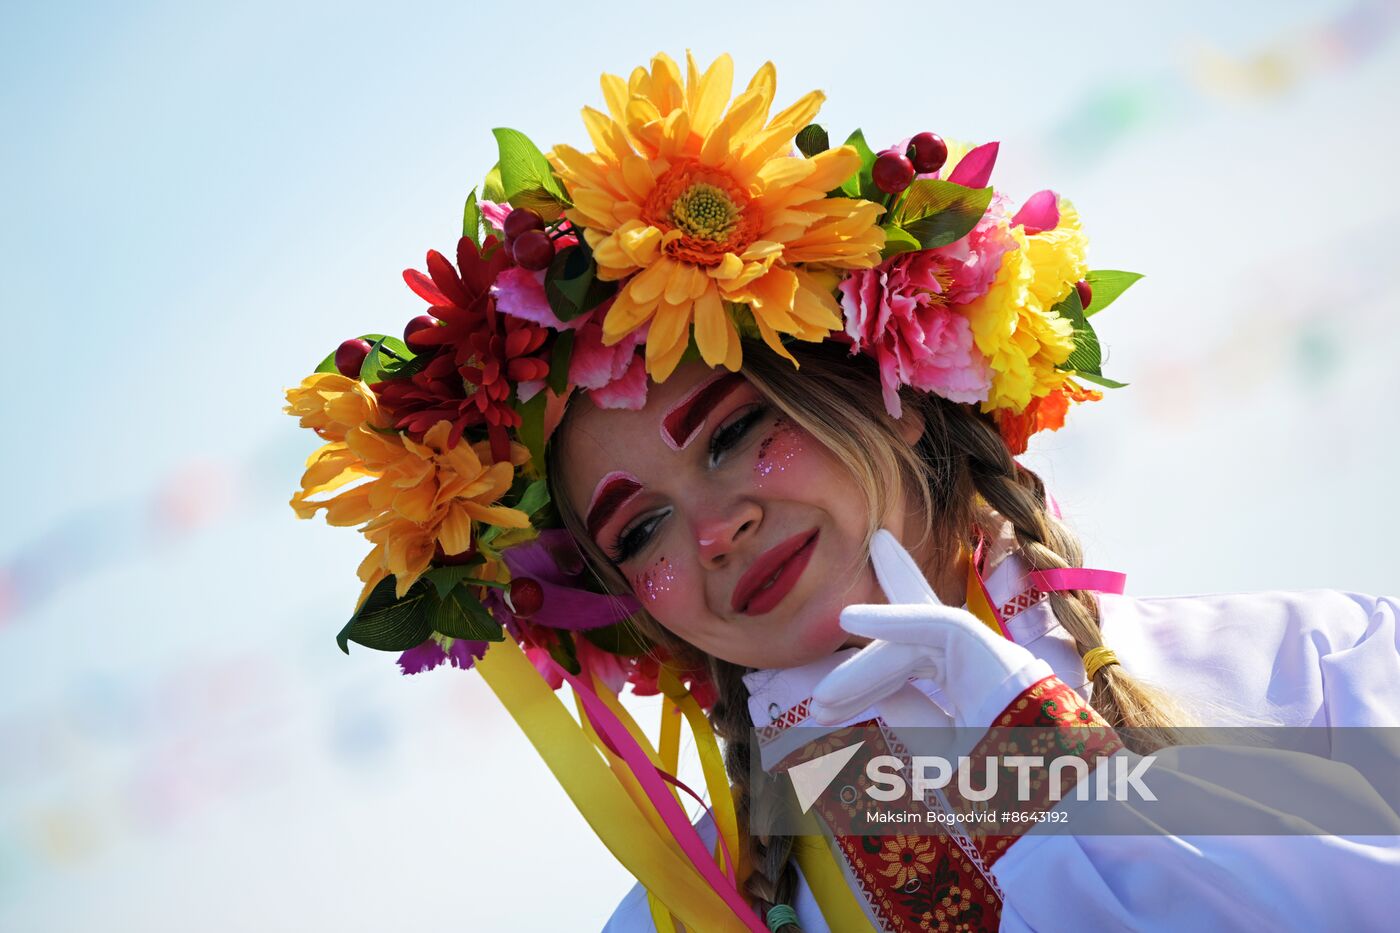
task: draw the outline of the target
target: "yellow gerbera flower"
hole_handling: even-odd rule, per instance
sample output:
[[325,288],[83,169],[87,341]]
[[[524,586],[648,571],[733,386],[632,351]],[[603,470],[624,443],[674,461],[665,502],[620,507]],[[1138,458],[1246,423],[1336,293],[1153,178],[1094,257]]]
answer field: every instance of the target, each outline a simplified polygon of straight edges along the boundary
[[574,201],[566,216],[583,230],[603,280],[626,280],[603,321],[603,342],[610,346],[649,321],[645,366],[660,383],[673,371],[687,345],[693,322],[696,342],[706,363],[736,370],[741,364],[739,333],[726,303],[747,303],[767,344],[796,363],[780,342],[780,333],[816,341],[843,327],[837,300],[805,264],[867,269],[878,263],[885,236],[877,222],[883,207],[860,199],[824,197],[861,168],[856,149],[847,145],[807,158],[789,156],[795,135],[814,118],[825,96],[816,90],[769,119],[776,86],[775,68],[766,62],[732,103],[733,62],[723,54],[700,75],[689,52],[684,83],[678,65],[663,53],[625,80],[605,73],[601,81],[608,114],[586,107],[582,116],[596,151],[587,155],[562,144],[550,154]]
[[1068,378],[1065,372],[1055,369],[1074,351],[1073,324],[1052,310],[1087,273],[1086,244],[1078,213],[1065,198],[1058,199],[1060,222],[1053,230],[1027,235],[1021,226],[1009,230],[1018,247],[1005,253],[998,274],[987,294],[968,305],[966,311],[978,349],[986,356],[993,372],[990,396],[981,405],[982,412],[1004,409],[1020,414],[1034,397],[1045,397]]
[[282,410],[298,418],[301,427],[312,429],[324,439],[343,441],[350,428],[367,423],[380,427],[388,427],[391,421],[381,412],[376,395],[364,383],[337,373],[321,372],[312,374],[303,379],[300,385],[286,390],[287,405]]
[[[428,567],[439,543],[445,555],[463,554],[472,544],[472,520],[507,528],[529,528],[528,515],[517,509],[492,504],[510,489],[517,467],[530,459],[525,446],[512,442],[509,461],[491,462],[489,440],[446,447],[452,423],[443,419],[427,431],[421,444],[394,432],[382,432],[364,422],[347,428],[342,439],[325,444],[309,457],[301,488],[290,501],[300,518],[310,518],[324,508],[328,524],[342,526],[365,524],[361,531],[375,546],[359,566],[358,575],[365,584],[359,604],[387,574],[395,574],[396,596],[402,598]],[[333,497],[314,501],[308,497],[366,477],[370,478]]]

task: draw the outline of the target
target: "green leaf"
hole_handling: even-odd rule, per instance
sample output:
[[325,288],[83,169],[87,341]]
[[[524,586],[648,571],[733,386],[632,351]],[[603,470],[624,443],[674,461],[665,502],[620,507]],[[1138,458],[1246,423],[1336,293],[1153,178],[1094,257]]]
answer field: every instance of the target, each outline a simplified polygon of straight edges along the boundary
[[394,375],[390,367],[396,362],[395,355],[404,360],[412,360],[412,354],[398,337],[379,336],[372,344],[371,349],[362,364],[359,376],[360,380],[368,384],[373,384]]
[[533,462],[542,469],[544,462],[544,418],[547,396],[547,392],[539,391],[526,402],[517,402],[515,407],[522,419],[522,423],[518,430],[518,437],[530,453]]
[[433,358],[433,353],[422,353],[406,361],[392,360],[382,367],[380,375],[382,379],[405,379],[421,371]]
[[584,630],[580,633],[594,645],[613,654],[632,656],[642,655],[651,650],[652,646],[641,634],[634,623],[625,619],[611,625]]
[[1066,361],[1056,368],[1066,370],[1074,370],[1083,375],[1102,377],[1101,371],[1101,350],[1096,334],[1084,313],[1077,289],[1071,288],[1069,295],[1051,309],[1071,322],[1074,328],[1074,336],[1075,348]]
[[498,143],[500,176],[506,201],[514,208],[528,208],[536,211],[547,221],[555,220],[562,214],[561,206],[569,204],[565,191],[542,152],[523,133],[509,128],[497,128],[492,131]]
[[460,583],[465,579],[471,579],[471,574],[480,566],[464,564],[432,568],[424,573],[423,578],[433,585],[439,598],[444,598]]
[[503,629],[466,585],[459,585],[451,590],[446,597],[438,601],[432,619],[433,629],[441,634],[459,638],[482,641],[501,641],[504,637]]
[[1089,309],[1084,309],[1085,317],[1091,316],[1105,309],[1125,291],[1143,276],[1137,273],[1109,270],[1097,270],[1089,272],[1086,278],[1092,291]]
[[[372,350],[375,343],[382,340],[384,349],[396,354],[404,360],[412,360],[414,355],[400,338],[378,334],[364,334],[352,339],[363,339],[370,343]],[[332,350],[313,371],[317,373],[330,372],[338,372],[335,362],[336,351]],[[398,365],[404,365],[387,354],[388,358],[385,362],[385,366]]]
[[1071,369],[1067,371],[1074,377],[1109,388],[1120,388],[1129,385],[1128,383],[1120,382],[1110,379],[1099,374],[1089,373]]
[[556,332],[550,360],[550,368],[547,382],[549,389],[561,397],[567,389],[569,371],[576,332],[570,330]]
[[482,198],[496,203],[507,201],[502,180],[499,162],[488,172],[482,186]]
[[529,515],[533,515],[551,501],[546,480],[540,479],[531,482],[515,507]]
[[596,276],[597,268],[591,251],[585,243],[578,243],[558,251],[545,275],[545,293],[551,309],[561,321],[567,322],[596,307],[616,290],[616,283],[600,281]]
[[882,251],[882,259],[904,252],[918,250],[922,248],[920,241],[899,226],[892,224],[888,224],[881,226],[886,234],[885,246]]
[[571,634],[566,631],[559,631],[557,639],[548,648],[549,653],[552,658],[572,674],[577,675],[581,670],[577,657],[577,652]]
[[482,215],[477,202],[476,188],[469,193],[464,206],[462,235],[470,240],[479,248],[481,244],[481,229]]
[[990,203],[993,191],[990,187],[975,189],[942,180],[918,179],[912,183],[901,203],[896,221],[926,249],[947,245],[960,239],[972,230],[985,213]]
[[872,169],[876,156],[867,144],[862,131],[858,129],[849,136],[844,145],[853,145],[861,158],[861,169],[844,183],[840,189],[847,197],[862,198],[873,201],[882,201],[883,195],[874,185],[872,177]]
[[795,145],[804,156],[810,158],[830,148],[829,136],[824,128],[817,124],[809,124],[798,133],[795,140]]
[[357,612],[336,637],[337,642],[342,651],[348,654],[348,640],[368,648],[386,651],[403,651],[421,644],[433,631],[432,618],[435,601],[431,585],[422,581],[416,582],[403,599],[395,599],[396,578],[392,574],[380,581]]

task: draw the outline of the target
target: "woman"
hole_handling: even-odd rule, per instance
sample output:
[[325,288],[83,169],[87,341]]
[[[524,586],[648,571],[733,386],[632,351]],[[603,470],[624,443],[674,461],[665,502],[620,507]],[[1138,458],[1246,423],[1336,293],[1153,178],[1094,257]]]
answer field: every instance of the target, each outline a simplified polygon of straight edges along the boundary
[[[818,693],[837,725],[870,715],[859,677],[826,677],[871,641],[855,633],[899,635],[866,607],[886,601],[867,554],[876,529],[885,528],[906,546],[944,606],[966,603],[966,567],[979,529],[994,543],[983,570],[996,606],[1036,599],[1009,619],[1007,642],[963,609],[943,616],[948,664],[930,664],[926,703],[956,712],[958,725],[986,725],[1022,691],[1053,671],[1112,726],[1132,726],[1141,753],[1172,743],[1175,726],[1247,722],[1284,725],[1395,725],[1400,699],[1395,600],[1327,591],[1143,599],[1079,590],[1026,595],[1029,571],[1080,566],[1081,550],[1070,529],[1051,512],[1039,480],[1014,461],[990,420],[931,393],[906,392],[900,420],[882,410],[878,373],[829,344],[799,352],[800,370],[763,353],[748,354],[742,379],[695,364],[683,366],[635,412],[572,404],[553,438],[550,477],[567,526],[609,587],[641,599],[648,634],[686,667],[709,669],[720,694],[712,720],[729,747],[728,767],[743,818],[750,789],[747,732]],[[942,890],[911,898],[879,871],[866,871],[863,904],[884,929],[1174,929],[1197,923],[1218,929],[1376,928],[1391,916],[1400,850],[1387,837],[1071,837],[1024,838],[993,858],[956,848],[946,854]],[[776,905],[794,905],[803,930],[827,928],[791,855],[792,837],[751,835],[749,894],[765,915]],[[640,886],[620,906],[608,930],[654,929]],[[1108,644],[1118,656],[1086,678],[1082,655]],[[666,425],[700,425],[678,443]],[[930,627],[928,621],[895,612],[896,624]],[[909,880],[931,882],[937,867],[923,850],[928,871]],[[886,697],[908,679],[885,676]],[[875,658],[877,682],[892,669]]]
[[[927,130],[876,154],[858,129],[836,147],[815,119],[824,95],[815,90],[776,110],[776,70],[767,62],[737,94],[728,55],[703,68],[658,54],[647,67],[601,80],[606,111],[584,110],[593,152],[558,144],[545,153],[518,130],[495,129],[500,161],[466,205],[454,262],[436,251],[404,280],[429,306],[395,338],[375,333],[346,340],[288,395],[287,410],[322,439],[291,502],[298,515],[360,528],[373,546],[357,570],[364,588],[338,643],[396,651],[407,675],[445,664],[479,669],[608,848],[648,885],[620,907],[612,927],[770,930],[1227,927],[1367,927],[1394,914],[1400,851],[1389,838],[1149,835],[1143,812],[1119,808],[1134,836],[838,836],[830,851],[769,830],[756,805],[788,765],[798,734],[836,741],[846,727],[889,727],[891,749],[915,726],[957,725],[989,737],[989,726],[1091,724],[1121,759],[1187,744],[1177,730],[1190,724],[1393,725],[1400,702],[1394,600],[1325,591],[1154,599],[1124,597],[1112,573],[1082,569],[1081,549],[1037,477],[1014,462],[1034,432],[1059,429],[1072,403],[1101,399],[1100,347],[1091,323],[1137,276],[1089,268],[1079,216],[1067,198],[1042,190],[1017,208],[990,184],[999,146],[950,144]],[[1273,759],[1255,823],[1277,836],[1297,823],[1275,791],[1329,793],[1358,770],[1341,744],[1328,757]],[[1254,795],[1176,749],[1157,762],[1158,786],[1198,810]],[[714,813],[697,834],[680,807],[677,751],[682,717],[694,735]],[[667,695],[658,751],[616,701],[627,685]],[[1357,787],[1345,796],[1378,832],[1400,832],[1392,802]],[[578,721],[552,692],[568,682]]]

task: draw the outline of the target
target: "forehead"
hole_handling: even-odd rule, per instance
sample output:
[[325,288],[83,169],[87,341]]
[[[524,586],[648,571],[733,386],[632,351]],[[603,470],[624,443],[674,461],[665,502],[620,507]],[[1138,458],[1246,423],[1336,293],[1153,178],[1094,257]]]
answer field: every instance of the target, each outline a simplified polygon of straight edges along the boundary
[[[583,397],[571,411],[555,441],[562,444],[557,466],[562,475],[557,478],[575,508],[584,510],[598,481],[613,470],[634,474],[644,485],[659,482],[683,455],[663,439],[662,423],[668,414],[674,416],[693,406],[711,380],[730,371],[721,368],[715,369],[697,361],[681,365],[662,385],[649,384],[646,404],[641,410],[600,409]],[[731,404],[741,396],[751,397],[756,390],[744,380],[739,380],[737,387],[720,402],[721,406]],[[691,443],[703,443],[699,437]]]

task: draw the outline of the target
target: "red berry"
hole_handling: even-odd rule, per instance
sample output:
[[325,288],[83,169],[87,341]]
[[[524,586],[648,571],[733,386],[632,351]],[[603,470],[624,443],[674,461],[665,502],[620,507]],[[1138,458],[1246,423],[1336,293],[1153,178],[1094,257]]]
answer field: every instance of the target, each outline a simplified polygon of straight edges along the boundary
[[872,171],[872,179],[876,187],[887,194],[895,194],[901,192],[911,184],[915,173],[913,164],[906,156],[892,150],[887,150],[879,154],[874,163]]
[[417,334],[421,331],[438,326],[438,320],[428,315],[421,315],[409,321],[404,330],[404,341],[415,354],[433,349],[436,344],[423,344],[417,341]]
[[509,602],[515,615],[521,617],[530,617],[537,613],[542,607],[544,600],[544,593],[541,585],[538,581],[528,578],[516,578],[509,584]]
[[358,379],[362,365],[371,348],[370,343],[363,339],[350,339],[343,342],[337,349],[335,355],[335,364],[338,372],[347,378]]
[[545,230],[544,220],[535,212],[526,208],[516,208],[507,215],[503,223],[503,232],[505,237],[512,240],[529,231],[536,230]]
[[1079,297],[1082,308],[1087,309],[1091,303],[1092,297],[1092,289],[1089,283],[1085,279],[1076,283],[1075,287]]
[[537,271],[547,269],[554,258],[555,250],[553,242],[545,232],[538,230],[530,230],[515,238],[511,245],[512,256],[519,266],[528,270]]
[[913,137],[907,151],[907,156],[912,162],[916,171],[921,174],[936,172],[946,163],[948,152],[946,144],[940,136],[931,132],[922,132]]

